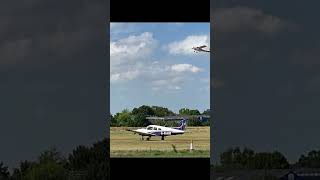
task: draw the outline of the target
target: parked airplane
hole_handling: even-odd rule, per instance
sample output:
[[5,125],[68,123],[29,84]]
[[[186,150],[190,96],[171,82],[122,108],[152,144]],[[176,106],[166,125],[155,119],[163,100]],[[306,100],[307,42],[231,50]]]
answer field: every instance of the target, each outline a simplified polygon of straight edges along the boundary
[[147,140],[150,140],[151,136],[161,136],[161,140],[164,140],[165,135],[166,136],[175,135],[179,135],[184,134],[186,125],[186,119],[184,119],[180,121],[179,127],[169,127],[154,125],[150,125],[145,128],[138,129],[134,130],[126,129],[129,131],[131,131],[135,133],[133,134],[139,133],[137,134],[141,135],[141,140],[144,140],[143,136],[147,136]]
[[197,47],[195,47],[191,48],[195,51],[194,52],[198,53],[199,52],[210,52],[210,50],[206,50],[202,49],[208,46],[205,45]]

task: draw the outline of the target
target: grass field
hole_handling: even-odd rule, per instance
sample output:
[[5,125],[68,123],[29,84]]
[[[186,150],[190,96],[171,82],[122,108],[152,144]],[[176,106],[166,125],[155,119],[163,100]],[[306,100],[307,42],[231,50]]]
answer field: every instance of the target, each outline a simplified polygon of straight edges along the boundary
[[[210,127],[187,127],[185,132],[183,135],[167,136],[163,142],[160,137],[153,137],[148,141],[142,141],[140,136],[131,132],[125,130],[129,127],[110,127],[110,143],[111,157],[210,157]],[[189,151],[191,140],[193,141],[193,145],[194,151]],[[135,128],[129,128],[132,129],[137,129]]]

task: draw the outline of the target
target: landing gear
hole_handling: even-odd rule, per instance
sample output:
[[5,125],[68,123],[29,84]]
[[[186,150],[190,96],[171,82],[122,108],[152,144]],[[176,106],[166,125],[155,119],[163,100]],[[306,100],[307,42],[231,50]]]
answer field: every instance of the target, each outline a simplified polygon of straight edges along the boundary
[[[146,139],[148,142],[151,138],[151,136],[148,136]],[[143,141],[144,140],[144,136],[141,136],[141,140]]]
[[161,140],[164,140],[164,136],[163,137],[162,135]]

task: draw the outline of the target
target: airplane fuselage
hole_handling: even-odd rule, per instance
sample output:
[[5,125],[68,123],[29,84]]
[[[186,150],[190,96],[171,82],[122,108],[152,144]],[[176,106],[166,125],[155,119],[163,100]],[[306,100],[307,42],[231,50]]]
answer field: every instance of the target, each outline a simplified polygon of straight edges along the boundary
[[185,132],[182,130],[162,126],[152,125],[151,125],[146,128],[142,128],[134,130],[132,131],[139,133],[143,136],[166,136],[182,134]]
[[196,52],[202,52],[200,51],[205,52],[211,52],[208,50],[202,49],[208,46],[201,46],[199,47],[193,47],[192,49]]
[[145,128],[142,128],[134,130],[127,129],[127,130],[135,133],[141,135],[141,139],[143,140],[143,137],[146,136],[148,141],[152,136],[160,136],[162,141],[163,139],[164,141],[164,137],[167,136],[175,135],[184,134],[186,125],[186,120],[184,119],[180,121],[180,123],[179,127],[168,127],[156,125],[150,125]]

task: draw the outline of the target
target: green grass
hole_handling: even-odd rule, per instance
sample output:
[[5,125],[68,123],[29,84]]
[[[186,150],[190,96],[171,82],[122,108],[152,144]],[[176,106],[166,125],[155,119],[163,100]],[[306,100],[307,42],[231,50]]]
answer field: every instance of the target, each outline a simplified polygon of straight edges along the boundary
[[[184,135],[167,136],[163,142],[160,137],[152,137],[150,141],[141,141],[141,136],[128,131],[126,131],[127,127],[110,127],[110,153],[111,157],[209,157],[210,145],[210,127],[187,127]],[[194,151],[189,153],[189,149],[191,141],[193,142]],[[136,128],[129,128],[132,129],[138,129]],[[174,149],[177,151],[175,153]]]
[[210,152],[208,151],[198,150],[190,151],[186,150],[176,151],[178,152],[172,151],[161,151],[157,150],[145,151],[141,151],[137,150],[135,151],[113,151],[112,156],[113,157],[135,157],[139,158],[143,157],[147,158],[152,157],[152,158],[175,157],[199,157],[206,157],[206,158],[210,157]]

